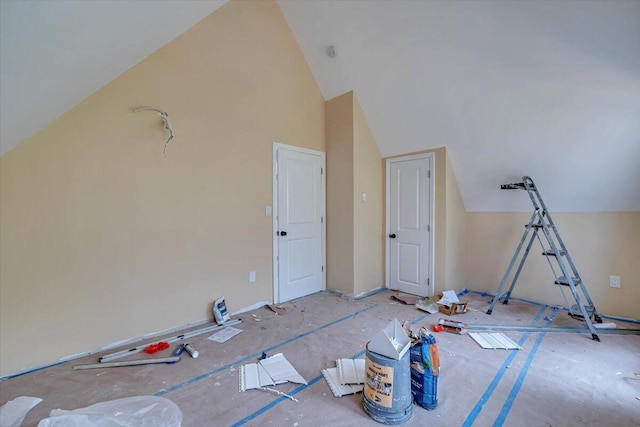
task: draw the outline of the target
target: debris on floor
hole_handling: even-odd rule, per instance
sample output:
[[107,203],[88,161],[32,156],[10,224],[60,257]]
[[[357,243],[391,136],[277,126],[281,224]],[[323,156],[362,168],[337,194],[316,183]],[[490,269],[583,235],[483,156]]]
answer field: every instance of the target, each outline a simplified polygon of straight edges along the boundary
[[[241,318],[227,321],[225,324],[219,325],[218,324],[200,329],[187,332],[173,337],[162,340],[168,343],[172,343],[181,341],[209,332],[220,330],[225,327],[242,323]],[[99,362],[104,362],[127,356],[144,351],[148,344],[139,346],[123,350],[102,356],[99,358]]]
[[364,390],[365,367],[365,359],[340,359],[336,361],[336,367],[324,369],[321,372],[333,394],[336,397],[341,397],[346,395],[355,394]]
[[430,301],[436,303],[440,312],[447,315],[451,315],[462,314],[467,311],[467,302],[462,302],[459,300],[455,291],[448,290],[440,294],[426,298]]
[[515,350],[519,350],[523,348],[502,333],[478,333],[470,332],[468,335],[477,343],[484,349],[496,349]]
[[247,364],[240,367],[239,380],[239,391],[243,392],[250,389],[256,389],[273,393],[287,397],[297,402],[296,399],[277,390],[268,388],[265,386],[273,386],[289,382],[307,385],[307,381],[302,377],[285,357],[281,352],[273,356],[263,359],[256,363]]
[[271,304],[266,306],[278,315],[284,315],[288,314],[292,311],[289,307],[282,305]]
[[214,334],[207,338],[209,340],[220,343],[223,343],[242,332],[244,331],[230,326]]
[[427,312],[431,314],[437,313],[439,310],[438,305],[434,302],[427,299],[421,299],[423,300],[418,300],[415,305],[416,307],[417,308],[423,311]]
[[404,304],[411,305],[415,305],[420,298],[420,297],[413,295],[402,293],[398,293],[400,294],[392,295],[391,298]]

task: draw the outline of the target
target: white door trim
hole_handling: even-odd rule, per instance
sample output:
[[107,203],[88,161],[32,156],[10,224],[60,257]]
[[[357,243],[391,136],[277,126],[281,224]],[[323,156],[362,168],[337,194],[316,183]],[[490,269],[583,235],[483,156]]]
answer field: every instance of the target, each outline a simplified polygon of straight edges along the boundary
[[277,155],[278,149],[282,149],[321,156],[322,180],[321,178],[322,212],[322,224],[321,241],[322,263],[323,267],[322,276],[322,289],[326,291],[326,172],[326,153],[310,149],[274,142],[273,141],[272,162],[272,236],[273,258],[273,292],[272,299],[274,303],[279,303],[279,281],[278,270],[279,266],[278,259],[278,240],[275,235],[279,228],[278,219],[278,189],[277,178],[278,170]]
[[422,159],[430,159],[430,218],[429,227],[430,231],[429,236],[430,258],[429,263],[429,282],[428,291],[430,296],[435,295],[435,265],[434,261],[435,257],[435,196],[435,153],[425,153],[421,154],[390,158],[386,159],[386,209],[385,242],[385,287],[389,288],[390,281],[389,272],[390,262],[389,255],[390,247],[389,249],[390,219],[390,167],[391,163],[403,161]]

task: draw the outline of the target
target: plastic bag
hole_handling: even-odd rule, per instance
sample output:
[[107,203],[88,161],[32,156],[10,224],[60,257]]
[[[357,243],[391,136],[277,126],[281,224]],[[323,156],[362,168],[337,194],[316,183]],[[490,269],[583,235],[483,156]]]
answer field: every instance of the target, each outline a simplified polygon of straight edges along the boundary
[[43,400],[40,398],[25,396],[20,396],[13,400],[9,401],[0,408],[0,427],[19,427],[22,423],[26,415],[31,409]]
[[98,403],[85,408],[73,410],[66,410],[56,409],[51,411],[50,417],[40,421],[37,427],[180,427],[182,420],[182,412],[176,404],[166,398],[151,396],[136,396]]

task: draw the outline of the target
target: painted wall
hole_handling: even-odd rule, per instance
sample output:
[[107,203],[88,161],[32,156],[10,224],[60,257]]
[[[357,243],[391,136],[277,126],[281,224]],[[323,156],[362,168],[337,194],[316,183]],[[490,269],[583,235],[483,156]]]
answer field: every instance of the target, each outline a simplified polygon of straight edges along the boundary
[[[385,206],[383,197],[384,191],[384,170],[377,144],[371,132],[365,115],[355,95],[353,99],[354,149],[354,186],[353,190],[354,222],[354,295],[360,295],[372,290],[384,287],[384,269],[383,246],[385,241],[384,236],[384,218]],[[362,201],[362,193],[366,193],[366,201]]]
[[[88,98],[0,159],[0,316],[2,375],[53,361],[57,358],[98,348],[106,344],[205,319],[214,298],[224,295],[232,312],[259,302],[272,300],[272,220],[264,214],[265,205],[271,205],[272,145],[274,141],[325,151],[324,100],[276,2],[231,2]],[[143,105],[158,106],[168,111],[177,136],[168,146],[166,162],[162,152],[166,136],[157,113],[131,113],[134,108]],[[248,284],[248,271],[257,271],[257,283]]]
[[[365,116],[354,93],[351,91],[326,102],[327,190],[327,287],[351,296],[356,296],[384,286],[384,260],[383,256],[384,208],[384,181],[383,168],[376,142],[370,130]],[[367,202],[361,202],[361,195],[365,191],[367,195]]]
[[354,155],[353,140],[354,136],[353,115],[353,93],[349,92],[327,101],[325,106],[326,130],[327,203],[326,207],[327,215],[327,288],[340,291],[346,294],[354,294],[354,220],[353,198],[354,190]]
[[446,289],[460,290],[466,287],[467,279],[465,275],[465,259],[466,255],[465,250],[467,213],[459,190],[454,170],[447,149],[445,159],[445,191],[446,195],[445,210],[446,254]]
[[[640,212],[574,213],[556,213],[550,212],[596,307],[602,313],[640,319],[640,265],[638,261],[640,252]],[[531,213],[502,213],[468,212],[467,217],[467,238],[466,268],[467,288],[495,292],[523,234],[525,225],[529,220]],[[558,286],[553,284],[554,278],[538,244],[534,244],[512,295],[546,303],[566,305]],[[621,289],[609,288],[609,275],[621,276]],[[568,288],[564,288],[570,304],[574,303]]]

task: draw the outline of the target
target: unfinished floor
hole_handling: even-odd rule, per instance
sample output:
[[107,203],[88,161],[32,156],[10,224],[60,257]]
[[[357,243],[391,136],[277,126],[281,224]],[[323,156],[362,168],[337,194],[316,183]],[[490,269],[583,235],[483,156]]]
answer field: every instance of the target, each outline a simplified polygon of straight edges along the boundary
[[[212,334],[204,334],[189,340],[201,354],[196,360],[183,353],[180,363],[73,371],[72,365],[98,362],[99,353],[0,382],[0,404],[23,395],[40,397],[44,400],[29,412],[22,426],[35,426],[55,408],[74,409],[109,400],[138,395],[162,396],[175,402],[183,412],[183,426],[373,426],[380,425],[366,415],[362,407],[362,393],[335,399],[320,372],[323,368],[335,366],[335,359],[363,357],[365,345],[373,335],[395,318],[412,322],[414,329],[436,323],[442,314],[429,314],[392,300],[393,291],[384,291],[356,301],[347,300],[331,293],[322,292],[284,304],[292,311],[282,317],[265,308],[241,314],[242,323],[234,326],[244,331],[225,343],[216,343],[206,339]],[[640,372],[640,335],[601,335],[602,342],[592,341],[588,335],[572,333],[527,333],[510,331],[504,333],[522,346],[522,350],[483,350],[469,336],[446,333],[436,334],[442,363],[438,409],[427,411],[414,405],[413,415],[405,426],[581,426],[640,426],[640,379],[634,373]],[[485,314],[490,297],[476,292],[467,292],[461,298],[469,302],[469,312],[454,318],[469,323],[579,327],[581,322],[568,317],[566,312],[550,306],[515,300],[506,305],[498,304],[491,316]],[[276,388],[297,397],[299,403],[258,390],[238,392],[239,366],[256,361],[263,351],[269,356],[281,352],[307,381],[309,385],[283,384]],[[169,356],[173,349],[173,344],[170,349],[150,357]],[[639,327],[616,321],[620,327]],[[142,359],[144,352],[127,359]]]

